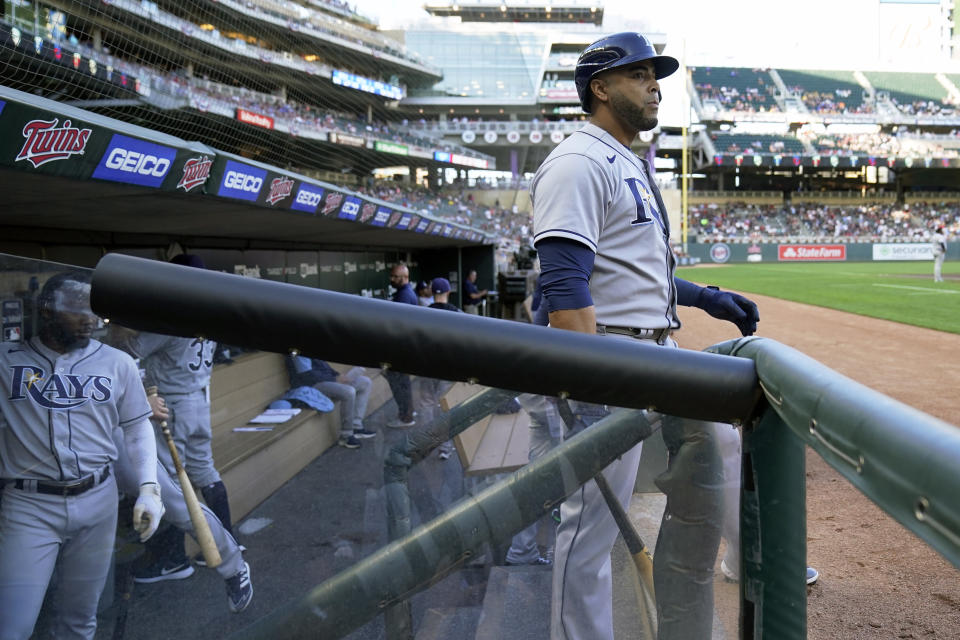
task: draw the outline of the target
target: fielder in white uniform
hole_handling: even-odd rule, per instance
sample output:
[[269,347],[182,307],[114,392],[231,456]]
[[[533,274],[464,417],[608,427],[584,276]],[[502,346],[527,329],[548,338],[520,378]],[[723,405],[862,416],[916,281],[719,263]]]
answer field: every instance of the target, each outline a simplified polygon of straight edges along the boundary
[[[675,260],[669,244],[669,220],[649,166],[629,149],[638,132],[656,127],[660,93],[657,80],[676,71],[679,65],[672,57],[658,56],[649,40],[637,33],[620,33],[600,40],[584,49],[574,76],[584,110],[593,114],[590,123],[557,146],[540,167],[531,186],[534,215],[534,239],[542,269],[541,279],[551,326],[627,340],[646,339],[668,348],[676,346],[669,334],[680,326],[676,313],[677,303],[701,307],[713,316],[735,322],[743,335],[754,333],[759,318],[754,304],[740,295],[705,288],[674,278]],[[718,441],[732,426],[662,416],[662,431],[670,456],[669,469],[656,480],[668,499],[654,557],[660,640],[696,640],[710,637],[713,599],[712,582],[722,520],[724,473]],[[588,482],[562,504],[554,564],[551,637],[555,640],[613,640],[610,555],[618,530],[595,483]],[[609,484],[624,505],[629,505],[642,449],[639,444],[603,471]],[[603,407],[573,403],[581,418],[589,425],[607,413]]]
[[943,226],[939,226],[934,234],[932,242],[932,250],[934,258],[934,282],[943,282],[942,271],[942,267],[945,259],[947,248],[946,241],[946,237]]
[[155,532],[163,510],[156,474],[156,447],[149,419],[151,411],[134,361],[126,354],[90,338],[98,322],[89,307],[89,275],[84,273],[61,273],[48,279],[38,299],[40,334],[25,343],[0,344],[0,470],[4,486],[0,512],[0,638],[24,640],[31,635],[55,566],[60,566],[53,633],[57,639],[94,638],[97,605],[108,574],[114,544],[118,507],[118,493],[113,466],[120,453],[112,435],[117,428],[123,432],[123,451],[129,462],[131,492],[138,496],[134,510],[134,525],[144,541]]

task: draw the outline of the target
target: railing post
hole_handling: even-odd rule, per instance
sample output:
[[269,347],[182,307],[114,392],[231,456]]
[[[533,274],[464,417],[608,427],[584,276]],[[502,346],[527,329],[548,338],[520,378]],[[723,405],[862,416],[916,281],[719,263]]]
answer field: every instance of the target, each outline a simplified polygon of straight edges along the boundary
[[741,628],[744,640],[804,640],[806,636],[806,552],[805,451],[804,444],[790,429],[773,409],[768,407],[758,420],[747,424],[743,434],[743,471],[741,501]]

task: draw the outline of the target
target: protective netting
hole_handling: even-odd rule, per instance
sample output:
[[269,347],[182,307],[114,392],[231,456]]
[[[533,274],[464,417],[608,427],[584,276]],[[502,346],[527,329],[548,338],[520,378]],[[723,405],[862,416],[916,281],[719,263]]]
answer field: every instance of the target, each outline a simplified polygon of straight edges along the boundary
[[223,0],[216,2],[200,0],[83,0],[68,2],[5,0],[0,28],[0,84],[270,164],[341,184],[355,184],[374,167],[434,161],[437,153],[456,154],[467,159],[459,165],[486,168],[489,157],[422,132],[410,131],[398,102],[410,88],[430,87],[441,79],[441,72],[380,31],[374,22],[339,0]]

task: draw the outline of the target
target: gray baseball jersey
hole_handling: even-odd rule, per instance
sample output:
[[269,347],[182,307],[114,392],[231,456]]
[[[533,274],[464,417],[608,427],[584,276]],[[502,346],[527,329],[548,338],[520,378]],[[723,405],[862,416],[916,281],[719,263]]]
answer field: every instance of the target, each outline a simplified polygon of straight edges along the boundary
[[135,363],[129,355],[92,339],[86,347],[61,354],[49,349],[36,337],[23,344],[5,343],[0,350],[0,382],[4,391],[0,395],[0,477],[63,481],[78,480],[118,458],[113,438],[114,426],[125,427],[143,420],[152,413],[142,386]]
[[582,243],[596,253],[590,288],[598,324],[653,329],[681,326],[676,314],[676,295],[673,279],[676,262],[669,244],[669,222],[664,205],[646,163],[604,130],[591,123],[573,134],[555,148],[538,169],[530,188],[534,211],[534,242],[551,237],[568,238]]
[[213,363],[213,355],[217,342],[196,338],[184,338],[144,332],[128,340],[126,345],[130,352],[141,359],[148,376],[148,383],[156,384],[161,394],[187,393],[203,389],[209,385]]

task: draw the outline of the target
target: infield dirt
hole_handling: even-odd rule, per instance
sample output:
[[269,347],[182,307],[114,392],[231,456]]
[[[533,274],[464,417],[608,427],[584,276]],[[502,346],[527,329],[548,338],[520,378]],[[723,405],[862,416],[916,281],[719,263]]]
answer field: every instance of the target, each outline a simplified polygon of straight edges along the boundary
[[[808,563],[822,573],[818,584],[808,589],[808,640],[846,640],[884,638],[960,639],[960,572],[920,540],[880,510],[812,451],[807,449],[807,517]],[[852,379],[950,423],[960,424],[960,335],[947,333],[746,293],[759,305],[761,320],[757,334],[787,344]],[[738,336],[732,324],[715,320],[698,309],[681,308],[682,330],[675,336],[682,347],[697,350]],[[736,589],[720,588],[718,598],[736,597]]]

